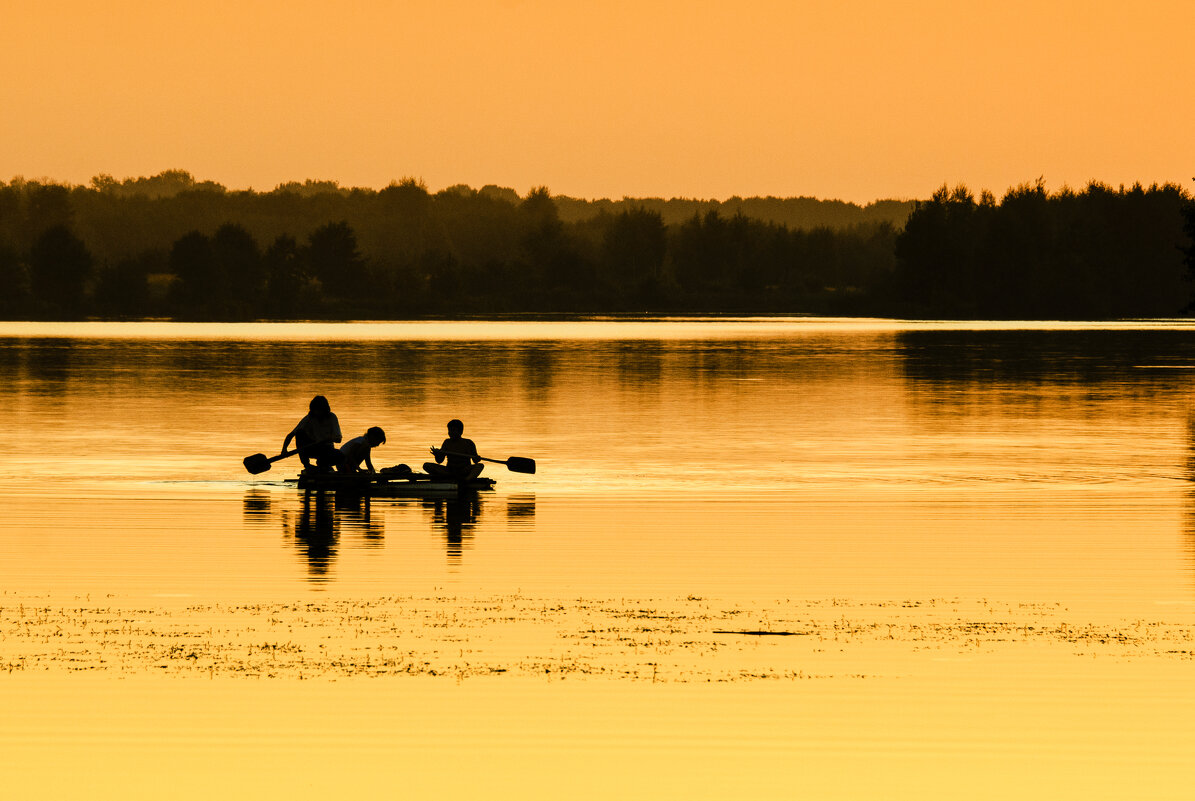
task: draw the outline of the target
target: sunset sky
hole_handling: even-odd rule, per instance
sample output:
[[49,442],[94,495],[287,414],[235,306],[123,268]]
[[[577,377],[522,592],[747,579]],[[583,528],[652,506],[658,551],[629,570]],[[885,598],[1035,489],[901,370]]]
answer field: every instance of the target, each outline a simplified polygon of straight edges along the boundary
[[270,189],[281,182],[311,178],[377,188],[410,175],[435,190],[457,183],[506,185],[524,192],[536,184],[576,197],[804,195],[858,201],[926,196],[944,182],[1001,191],[1042,176],[1048,186],[1167,181],[1195,189],[1195,46],[1195,5],[1186,0],[1147,3],[920,0],[869,2],[614,0],[599,3],[550,0],[319,3],[302,0],[214,2],[7,0],[0,29],[0,180],[20,176],[81,183],[102,172],[121,178],[180,168],[234,188]]

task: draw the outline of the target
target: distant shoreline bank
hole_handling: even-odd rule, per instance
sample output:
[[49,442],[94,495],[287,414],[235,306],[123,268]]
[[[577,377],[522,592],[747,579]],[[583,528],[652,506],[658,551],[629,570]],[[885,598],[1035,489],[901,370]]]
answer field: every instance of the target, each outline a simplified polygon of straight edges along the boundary
[[991,193],[944,186],[928,200],[866,207],[808,198],[736,198],[723,202],[640,199],[592,203],[554,196],[543,186],[523,196],[501,187],[454,187],[434,194],[410,179],[377,192],[316,185],[285,185],[270,193],[231,192],[176,171],[151,178],[76,187],[20,181],[0,185],[0,319],[168,318],[189,321],[407,319],[517,314],[578,315],[799,314],[917,319],[1112,319],[1181,316],[1191,307],[1195,254],[1195,202],[1178,186],[1089,187],[1049,194],[1041,183],[1017,186],[998,200]]
[[399,318],[315,318],[220,320],[185,319],[161,317],[125,318],[92,317],[80,319],[0,319],[0,337],[12,336],[13,327],[28,328],[32,334],[42,327],[163,326],[182,329],[191,326],[232,327],[245,326],[288,327],[305,326],[352,326],[494,324],[681,324],[686,323],[767,324],[772,323],[857,325],[870,323],[895,326],[944,325],[996,330],[1029,327],[1061,327],[1078,329],[1104,326],[1121,327],[1195,324],[1195,315],[1090,319],[1082,318],[1014,318],[906,317],[875,315],[827,315],[811,313],[731,312],[696,313],[663,313],[603,313],[581,314],[549,313],[514,313],[490,315],[433,315]]

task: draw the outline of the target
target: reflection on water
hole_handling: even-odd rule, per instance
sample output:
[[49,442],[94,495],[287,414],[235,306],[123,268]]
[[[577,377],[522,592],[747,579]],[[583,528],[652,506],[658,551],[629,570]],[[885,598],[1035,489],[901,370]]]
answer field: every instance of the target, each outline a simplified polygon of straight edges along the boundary
[[535,517],[535,494],[529,493],[512,495],[506,499],[506,515],[508,520],[530,523]]
[[244,521],[248,525],[258,525],[272,516],[272,495],[264,489],[249,489],[244,494],[242,504]]
[[304,492],[301,501],[301,508],[291,524],[295,543],[307,562],[309,579],[318,583],[327,579],[335,556],[339,535],[333,497],[329,494]]
[[1151,386],[1157,378],[1163,383],[1186,380],[1181,376],[1156,374],[1157,370],[1195,368],[1195,341],[1186,327],[1177,327],[1170,330],[1148,329],[1127,333],[1116,329],[969,331],[950,332],[919,330],[901,331],[896,338],[904,371],[914,384],[926,381],[980,383],[999,382],[1097,384],[1110,381]]
[[1186,441],[1188,445],[1181,475],[1185,482],[1183,494],[1184,502],[1182,510],[1184,550],[1183,558],[1191,578],[1192,596],[1195,596],[1195,411],[1191,411],[1186,422]]
[[[419,463],[453,416],[462,420],[483,455],[536,457],[541,471],[532,477],[493,468],[499,492],[481,506],[430,502],[423,514],[444,542],[449,567],[462,568],[480,529],[528,520],[537,509],[526,497],[585,500],[555,525],[611,548],[603,503],[668,497],[734,500],[757,497],[767,502],[732,526],[753,530],[780,555],[800,553],[802,539],[838,522],[812,513],[810,501],[853,521],[861,502],[885,503],[894,537],[922,535],[924,515],[959,524],[959,558],[986,544],[972,535],[982,521],[959,517],[952,504],[963,498],[1045,509],[1094,497],[1072,495],[1093,490],[1157,494],[1157,517],[1177,513],[1189,450],[1187,423],[1195,327],[1185,324],[1019,326],[904,324],[882,321],[682,321],[674,323],[450,324],[366,326],[58,326],[0,338],[0,376],[12,390],[14,424],[31,446],[6,453],[11,493],[81,496],[83,483],[100,498],[201,485],[214,495],[232,486],[243,526],[287,515],[286,534],[311,551],[311,573],[352,590],[358,576],[335,567],[345,552],[377,547],[398,529],[385,526],[385,516],[404,508],[402,500],[285,501],[276,484],[298,467],[284,460],[256,479],[243,473],[242,457],[274,448],[316,392],[330,397],[346,433],[381,424],[389,440],[373,455],[378,464]],[[644,549],[679,530],[702,537],[715,518],[696,512],[639,530]],[[111,513],[149,529],[172,523],[148,517],[150,506],[112,503]],[[718,555],[694,552],[693,575],[714,574]],[[1010,542],[1026,531],[1005,517],[990,518]],[[628,538],[618,563],[631,565],[642,557]],[[484,581],[491,566],[474,561],[469,576]],[[616,592],[620,573],[593,578]],[[770,516],[774,504],[787,505],[789,516]],[[399,528],[424,517],[394,518]],[[23,523],[39,524],[32,510]]]
[[[358,540],[366,547],[375,547],[380,545],[384,537],[384,521],[379,517],[372,514],[371,497],[364,495],[343,491],[333,493],[336,518],[342,529],[358,534]],[[307,491],[306,496],[326,494],[316,491]]]
[[[449,566],[455,568],[461,565],[463,555],[470,545],[487,503],[480,492],[466,493],[458,497],[410,498],[377,498],[346,491],[293,491],[282,494],[261,489],[246,490],[242,499],[243,520],[250,529],[273,529],[277,524],[298,550],[306,566],[309,581],[318,586],[335,579],[334,566],[339,551],[346,544],[356,550],[384,547],[387,515],[409,531],[420,519],[424,528],[441,537]],[[506,524],[514,530],[527,530],[535,524],[536,500],[534,493],[512,494],[504,500]]]
[[301,491],[300,509],[297,514],[283,515],[284,524],[293,532],[294,542],[307,563],[309,580],[317,584],[328,580],[337,554],[337,549],[342,533],[355,535],[355,542],[365,547],[379,547],[384,537],[384,522],[373,516],[369,497],[349,492]]
[[[994,797],[1132,797],[1188,797],[1193,728],[1188,704],[1195,615],[1195,326],[1183,322],[1103,325],[907,324],[888,321],[683,321],[660,323],[145,326],[0,324],[0,366],[18,439],[5,453],[0,491],[0,663],[12,727],[0,752],[40,765],[31,784],[92,756],[81,776],[113,777],[119,755],[144,751],[127,775],[161,764],[152,791],[194,768],[190,754],[228,756],[229,727],[251,732],[234,745],[273,767],[281,741],[315,744],[292,772],[327,797],[346,795],[344,763],[377,779],[377,754],[414,754],[409,776],[426,780],[425,756],[440,755],[444,776],[482,755],[492,773],[535,774],[566,756],[551,792],[592,768],[592,753],[611,766],[639,757],[645,742],[684,743],[693,776],[708,776],[709,766],[762,754],[750,785],[726,783],[718,797],[889,797],[894,775],[919,799],[925,779],[955,770],[939,797],[957,797],[960,776]],[[494,469],[495,492],[464,499],[376,498],[296,490],[291,461],[248,477],[240,459],[276,447],[315,393],[328,395],[347,434],[380,424],[388,435],[374,462],[418,464],[455,416],[487,457],[532,456],[541,468],[534,477]],[[201,697],[224,676],[223,708],[201,729],[160,698]],[[78,725],[113,689],[79,691],[80,673],[127,677],[120,700],[80,738]],[[818,772],[818,783],[775,792],[768,779]],[[702,687],[694,696],[654,691],[660,682]],[[514,720],[528,722],[515,749],[505,747]],[[641,759],[643,776],[659,773],[659,750]],[[57,718],[44,720],[45,699],[66,699]],[[427,797],[476,796],[476,785],[456,792],[413,792]],[[665,698],[684,706],[693,708],[653,716]],[[192,794],[235,797],[241,784]],[[316,736],[334,726],[339,752]],[[345,720],[345,698],[365,711]],[[252,706],[268,694],[270,715]]]
[[450,499],[427,499],[423,501],[423,509],[429,513],[433,525],[442,531],[449,565],[459,567],[463,551],[469,546],[476,523],[481,514],[483,504],[479,493],[467,493],[462,497]]

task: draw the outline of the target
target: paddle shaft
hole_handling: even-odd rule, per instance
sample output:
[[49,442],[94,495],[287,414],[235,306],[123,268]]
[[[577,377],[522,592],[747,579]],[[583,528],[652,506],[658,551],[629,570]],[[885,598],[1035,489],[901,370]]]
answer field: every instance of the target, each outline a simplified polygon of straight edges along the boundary
[[457,456],[506,465],[508,469],[514,472],[528,473],[535,474],[536,468],[534,460],[523,457],[509,457],[505,460],[494,459],[474,454],[467,454],[439,449],[432,447],[432,453],[447,456]]
[[301,447],[271,457],[267,457],[263,454],[259,453],[246,457],[243,461],[246,470],[255,475],[269,470],[272,463],[279,460],[284,459],[297,454],[320,443],[310,443]]
[[293,456],[310,446],[306,446],[303,448],[298,448],[267,458],[267,461],[271,463]]

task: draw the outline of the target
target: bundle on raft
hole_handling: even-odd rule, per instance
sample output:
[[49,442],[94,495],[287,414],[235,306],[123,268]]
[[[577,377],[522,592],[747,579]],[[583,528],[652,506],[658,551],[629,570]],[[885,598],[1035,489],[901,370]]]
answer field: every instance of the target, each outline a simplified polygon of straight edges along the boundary
[[415,496],[454,495],[464,492],[492,490],[496,482],[493,478],[479,477],[466,480],[458,480],[450,476],[418,473],[397,466],[372,473],[368,472],[350,473],[321,471],[306,469],[295,479],[287,479],[288,482],[296,482],[298,489],[351,492],[373,496]]

